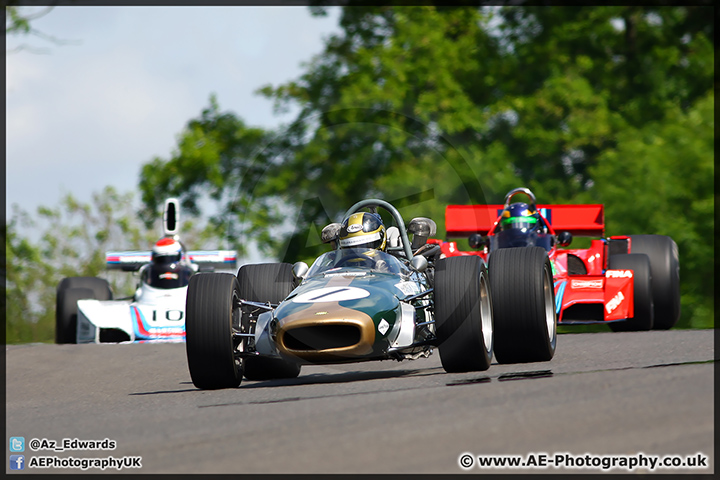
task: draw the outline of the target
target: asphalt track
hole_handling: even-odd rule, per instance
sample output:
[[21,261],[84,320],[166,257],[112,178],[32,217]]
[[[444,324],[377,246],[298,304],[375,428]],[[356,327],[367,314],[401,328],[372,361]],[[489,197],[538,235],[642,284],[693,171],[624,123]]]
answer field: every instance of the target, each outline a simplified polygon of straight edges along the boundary
[[[561,334],[556,355],[551,362],[511,365],[492,365],[488,371],[464,374],[445,374],[437,354],[415,361],[389,361],[333,366],[308,366],[293,380],[254,382],[246,381],[237,389],[202,391],[193,388],[187,369],[184,344],[68,345],[23,345],[7,347],[6,435],[26,438],[25,461],[42,456],[89,458],[141,456],[141,470],[122,470],[126,473],[479,473],[499,472],[476,466],[464,471],[459,465],[460,455],[519,455],[527,459],[529,453],[592,455],[706,455],[709,468],[654,470],[658,473],[714,473],[714,346],[712,330],[623,333]],[[112,451],[30,451],[29,444],[34,439],[114,440],[118,445]],[[504,473],[560,473],[551,466],[543,468],[504,469]],[[66,469],[31,469],[26,466],[25,473],[81,473]],[[564,473],[603,473],[600,468],[568,468]],[[650,470],[638,467],[631,473],[646,473]],[[620,468],[609,473],[629,473]]]

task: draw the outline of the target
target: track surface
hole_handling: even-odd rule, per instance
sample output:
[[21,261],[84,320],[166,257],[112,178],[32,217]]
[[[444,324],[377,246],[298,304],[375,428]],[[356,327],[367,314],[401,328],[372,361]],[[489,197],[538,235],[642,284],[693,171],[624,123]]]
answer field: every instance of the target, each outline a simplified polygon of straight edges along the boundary
[[[25,449],[26,462],[38,455],[85,457],[142,456],[142,470],[122,470],[129,473],[463,473],[458,464],[459,455],[554,453],[586,454],[707,455],[709,467],[692,473],[714,473],[714,363],[713,330],[560,335],[555,359],[544,363],[492,366],[487,372],[445,374],[436,351],[429,359],[399,362],[390,361],[332,366],[306,366],[296,380],[245,382],[237,389],[199,391],[191,384],[183,344],[67,345],[24,345],[7,347],[7,443],[10,436],[44,439],[110,439],[118,442],[115,451],[35,452]],[[551,469],[508,470],[504,473],[556,473]],[[601,469],[571,469],[568,473],[601,473]],[[689,472],[682,470],[656,470],[660,473]],[[475,467],[469,473],[490,473]]]

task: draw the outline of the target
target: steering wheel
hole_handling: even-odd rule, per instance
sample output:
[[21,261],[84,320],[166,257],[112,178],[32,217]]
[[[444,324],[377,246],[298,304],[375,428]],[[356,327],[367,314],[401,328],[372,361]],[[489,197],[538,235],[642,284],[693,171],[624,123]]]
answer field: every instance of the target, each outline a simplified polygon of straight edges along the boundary
[[334,268],[339,268],[345,266],[352,261],[362,260],[364,262],[369,262],[369,266],[373,266],[375,264],[375,260],[368,256],[364,254],[360,253],[354,253],[354,254],[346,256],[338,261],[334,266]]

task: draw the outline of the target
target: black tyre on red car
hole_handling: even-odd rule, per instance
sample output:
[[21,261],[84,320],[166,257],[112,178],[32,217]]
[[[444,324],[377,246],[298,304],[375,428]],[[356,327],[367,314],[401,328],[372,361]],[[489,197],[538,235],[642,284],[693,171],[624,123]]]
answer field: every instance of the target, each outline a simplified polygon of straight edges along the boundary
[[[279,304],[291,293],[295,286],[295,281],[292,271],[292,265],[287,263],[270,263],[245,265],[240,268],[237,275],[239,286],[240,298],[250,301],[264,303]],[[299,374],[302,366],[290,359],[261,357],[246,357],[243,361],[243,375],[250,380],[261,380],[285,378],[296,378]],[[246,326],[245,330],[250,330],[247,326],[249,320],[245,314],[242,320]]]
[[672,328],[677,322],[681,314],[680,299],[680,275],[679,256],[677,244],[670,237],[662,235],[630,235],[631,242],[630,251],[634,254],[646,254],[649,260],[652,279],[651,287],[654,311],[653,329],[664,330]]
[[188,287],[186,302],[186,350],[189,369],[193,384],[200,389],[216,389],[237,387],[242,381],[242,368],[240,359],[236,354],[237,345],[233,337],[233,331],[239,331],[241,314],[239,302],[240,298],[238,281],[234,275],[226,273],[199,273],[191,277]]
[[636,253],[632,254],[621,254],[609,256],[608,269],[633,270],[633,286],[634,294],[633,298],[634,310],[633,317],[622,321],[609,322],[609,326],[614,332],[629,331],[647,331],[653,329],[654,311],[652,288],[653,278],[651,272],[650,262],[647,255]]
[[500,364],[550,361],[555,354],[557,340],[557,323],[552,268],[547,252],[542,247],[521,247],[496,249],[489,257],[489,271],[495,327],[495,357]]
[[112,300],[112,292],[108,282],[104,279],[93,277],[69,277],[62,280],[57,287],[56,300],[56,317],[55,342],[59,344],[75,344],[77,332],[77,318],[78,312],[77,301],[83,299]]
[[441,362],[446,372],[450,373],[488,370],[491,363],[493,352],[493,312],[487,266],[479,256],[446,257],[438,260],[435,267],[434,288],[435,323]]

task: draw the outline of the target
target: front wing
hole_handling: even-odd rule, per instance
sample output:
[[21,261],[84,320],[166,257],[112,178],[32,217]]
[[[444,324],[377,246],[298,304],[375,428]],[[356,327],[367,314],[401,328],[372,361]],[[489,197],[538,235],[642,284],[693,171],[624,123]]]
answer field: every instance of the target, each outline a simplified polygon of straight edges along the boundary
[[634,317],[634,307],[633,272],[629,270],[606,270],[605,275],[580,275],[555,278],[555,298],[559,324],[578,324],[601,323],[628,319]]
[[100,300],[78,300],[77,335],[77,343],[138,342],[183,342],[185,338],[185,320],[184,315],[185,305],[178,302],[154,304],[125,301],[101,301]]

